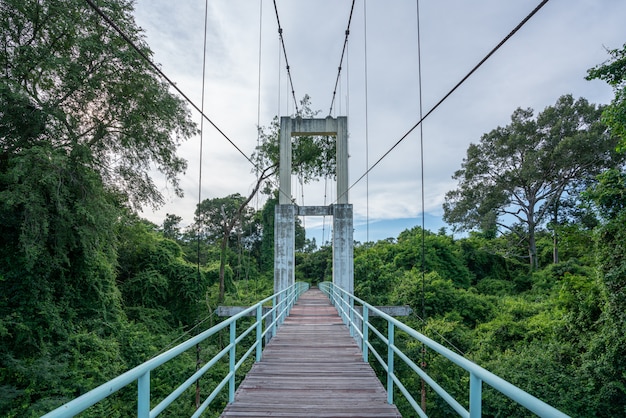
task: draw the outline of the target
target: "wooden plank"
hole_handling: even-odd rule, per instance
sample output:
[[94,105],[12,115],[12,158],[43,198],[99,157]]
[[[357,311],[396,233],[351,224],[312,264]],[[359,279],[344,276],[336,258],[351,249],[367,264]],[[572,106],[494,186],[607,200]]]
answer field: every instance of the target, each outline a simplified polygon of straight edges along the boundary
[[385,390],[370,366],[362,360],[361,351],[326,296],[317,289],[311,289],[302,295],[277,333],[264,350],[261,362],[255,364],[237,390],[234,403],[228,405],[221,416],[225,418],[238,417],[401,417],[396,407],[388,404]]

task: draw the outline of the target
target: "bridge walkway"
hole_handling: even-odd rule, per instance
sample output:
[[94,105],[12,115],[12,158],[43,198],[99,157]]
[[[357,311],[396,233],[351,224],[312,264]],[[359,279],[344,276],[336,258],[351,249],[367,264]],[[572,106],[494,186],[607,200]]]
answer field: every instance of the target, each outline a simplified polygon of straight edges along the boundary
[[234,402],[228,405],[221,416],[225,418],[234,417],[401,417],[396,407],[387,403],[387,393],[370,366],[363,361],[361,351],[340,318],[336,309],[319,289],[313,288],[304,293],[292,309],[290,314],[263,352],[262,360],[254,365],[237,390]]

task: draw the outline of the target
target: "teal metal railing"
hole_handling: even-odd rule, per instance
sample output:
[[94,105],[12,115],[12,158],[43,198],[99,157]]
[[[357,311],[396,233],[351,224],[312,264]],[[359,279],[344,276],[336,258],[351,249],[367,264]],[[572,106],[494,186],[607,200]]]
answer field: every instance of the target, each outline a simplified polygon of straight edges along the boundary
[[[369,304],[329,282],[323,282],[318,285],[323,292],[327,294],[344,322],[349,328],[351,334],[361,346],[364,361],[368,363],[370,351],[386,372],[388,403],[393,404],[394,386],[398,388],[415,411],[421,417],[427,417],[414,398],[395,373],[395,360],[400,359],[417,374],[446,402],[462,417],[477,418],[482,415],[482,382],[487,384],[525,408],[542,417],[567,417],[567,415],[445,347],[432,340]],[[469,373],[469,411],[439,385],[421,368],[395,345],[395,330],[400,330],[446,358]],[[382,318],[387,323],[387,334],[379,330],[370,322],[370,317],[375,315]],[[370,341],[370,332],[387,346],[387,353],[378,353]]]
[[[202,413],[227,384],[229,393],[229,403],[234,401],[235,387],[235,374],[252,352],[256,351],[256,362],[261,360],[263,342],[264,338],[274,335],[301,294],[310,286],[306,283],[297,283],[283,291],[267,298],[194,337],[109,381],[45,415],[46,418],[72,417],[130,384],[137,381],[137,416],[141,418],[156,417],[163,411],[187,389],[223,358],[228,355],[229,365],[228,373],[205,400],[192,416],[197,418]],[[229,344],[151,410],[150,385],[150,375],[151,371],[228,327],[230,338]],[[256,330],[256,340],[238,360],[236,357],[236,349],[249,334]],[[237,323],[241,318],[252,315],[257,318],[249,327],[237,334]],[[272,307],[264,312],[263,306],[272,302]]]

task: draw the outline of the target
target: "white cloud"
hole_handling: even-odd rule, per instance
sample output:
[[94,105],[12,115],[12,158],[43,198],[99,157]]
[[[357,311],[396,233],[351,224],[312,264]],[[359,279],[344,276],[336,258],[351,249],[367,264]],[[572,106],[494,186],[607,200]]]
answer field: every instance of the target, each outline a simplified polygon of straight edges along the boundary
[[[533,107],[537,112],[554,103],[563,93],[586,97],[593,102],[607,103],[612,97],[611,89],[602,82],[584,80],[587,69],[607,59],[605,48],[619,48],[626,40],[623,25],[626,3],[609,0],[576,0],[549,3],[424,122],[425,211],[440,215],[444,194],[456,185],[450,176],[459,168],[469,143],[479,141],[481,135],[509,122],[510,114],[518,107]],[[282,57],[279,65],[279,48],[275,14],[271,1],[223,0],[210,2],[205,112],[248,156],[256,145],[259,39],[259,5],[263,3],[260,124],[267,126],[280,107],[281,115],[294,110]],[[368,140],[370,166],[418,120],[417,50],[415,1],[367,1]],[[446,0],[421,3],[423,110],[427,111],[438,101],[539,2],[528,0],[515,2]],[[312,1],[277,1],[297,97],[311,94],[314,108],[328,114],[351,1],[320,0]],[[199,105],[201,96],[204,5],[193,1],[138,0],[136,16],[139,25],[146,29],[147,40],[164,71]],[[363,181],[349,192],[357,215],[368,212],[373,219],[416,217],[421,209],[419,128],[372,171],[369,177],[369,199]],[[347,59],[342,70],[341,88],[336,106],[340,114],[348,112],[350,132],[350,177],[353,182],[365,172],[365,86],[363,1],[357,1],[351,29]],[[250,165],[231,145],[212,129],[205,130],[202,198],[247,192],[254,180]],[[187,196],[183,199],[172,198],[162,210],[143,214],[159,224],[167,213],[176,213],[191,223],[198,198],[199,140],[195,139],[181,147],[181,154],[189,160],[189,169],[182,181]],[[324,204],[324,181],[305,187],[305,204]]]

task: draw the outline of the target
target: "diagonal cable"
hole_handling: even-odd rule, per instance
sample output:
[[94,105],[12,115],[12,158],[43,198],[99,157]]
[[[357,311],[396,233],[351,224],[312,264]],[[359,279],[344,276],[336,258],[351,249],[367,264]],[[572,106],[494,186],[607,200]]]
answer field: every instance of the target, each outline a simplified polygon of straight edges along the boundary
[[245,158],[256,168],[256,165],[216,124],[203,112],[201,108],[192,101],[158,66],[130,39],[112,19],[107,15],[91,0],[85,0],[93,10],[103,18],[135,51],[166,81],[208,122]]
[[337,89],[339,82],[344,58],[347,47],[353,13],[355,4],[355,0],[353,0],[352,3],[350,12],[348,20],[347,28],[345,32],[345,38],[342,51],[336,79],[331,101],[329,112],[329,116],[332,115],[332,111],[334,106],[336,95]]
[[290,66],[288,61],[286,49],[283,36],[283,30],[280,22],[276,0],[273,1],[278,28],[279,37],[282,47],[283,54],[285,59],[286,70],[288,75],[290,85],[296,111],[297,115],[299,112],[298,106],[295,94],[295,90],[293,85],[292,74],[291,76]]
[[[387,151],[350,186],[348,188],[344,193],[348,193],[352,188],[362,180],[384,159],[402,142],[428,117],[463,84],[469,79],[471,75],[475,72],[499,49],[529,21],[549,0],[544,0],[532,11],[506,36],[474,67],[441,99],[416,123]],[[342,196],[338,196],[337,200],[341,197]]]

